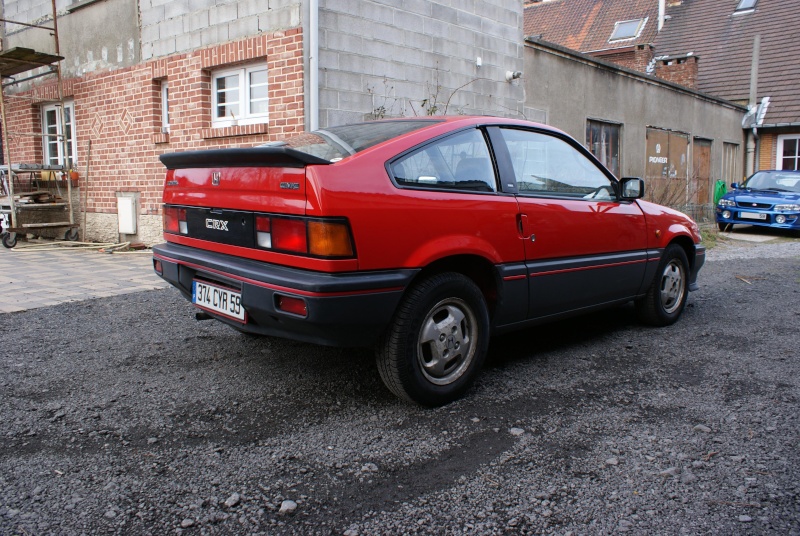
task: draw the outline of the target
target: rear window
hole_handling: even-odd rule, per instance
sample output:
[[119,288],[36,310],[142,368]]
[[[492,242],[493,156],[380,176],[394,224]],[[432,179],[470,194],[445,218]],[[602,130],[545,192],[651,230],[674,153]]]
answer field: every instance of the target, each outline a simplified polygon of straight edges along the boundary
[[332,161],[336,161],[388,140],[428,126],[439,121],[431,120],[397,120],[393,121],[380,121],[338,126],[301,134],[283,141],[266,144],[268,146],[282,146],[291,148],[301,152]]

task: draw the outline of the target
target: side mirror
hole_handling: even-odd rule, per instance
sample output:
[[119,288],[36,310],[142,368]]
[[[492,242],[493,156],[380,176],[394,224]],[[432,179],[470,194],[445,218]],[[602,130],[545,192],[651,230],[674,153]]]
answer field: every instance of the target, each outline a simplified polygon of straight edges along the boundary
[[620,182],[621,188],[621,199],[626,200],[641,199],[644,195],[644,182],[642,179],[634,177],[623,177]]
[[731,184],[731,188],[734,189],[738,189],[739,187],[739,183],[735,183],[735,182]]

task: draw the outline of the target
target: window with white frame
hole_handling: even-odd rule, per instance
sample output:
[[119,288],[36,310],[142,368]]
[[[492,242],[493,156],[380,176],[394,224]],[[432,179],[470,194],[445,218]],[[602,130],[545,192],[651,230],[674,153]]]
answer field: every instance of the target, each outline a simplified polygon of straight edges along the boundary
[[800,170],[800,134],[793,134],[789,135],[778,135],[777,148],[776,168],[782,170]]
[[245,124],[265,123],[268,118],[268,73],[266,65],[260,64],[212,72],[212,126],[221,127]]
[[[61,103],[42,106],[43,148],[44,164],[53,165],[74,166],[77,152],[77,145],[74,133],[74,102],[64,102],[64,121],[62,125],[61,116]],[[66,138],[67,155],[64,151],[64,138]]]
[[169,103],[168,80],[161,80],[161,86],[160,96],[161,102],[161,131],[164,133],[170,133]]

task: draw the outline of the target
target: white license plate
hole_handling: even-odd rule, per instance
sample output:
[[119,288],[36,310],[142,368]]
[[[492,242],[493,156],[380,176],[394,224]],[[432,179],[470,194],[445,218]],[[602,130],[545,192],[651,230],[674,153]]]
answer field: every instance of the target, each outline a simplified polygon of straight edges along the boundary
[[740,212],[740,218],[742,219],[765,220],[767,219],[767,214],[763,213],[758,213]]
[[192,296],[192,303],[200,307],[240,321],[245,323],[246,317],[245,309],[241,304],[241,294],[224,288],[212,285],[196,280],[193,281]]

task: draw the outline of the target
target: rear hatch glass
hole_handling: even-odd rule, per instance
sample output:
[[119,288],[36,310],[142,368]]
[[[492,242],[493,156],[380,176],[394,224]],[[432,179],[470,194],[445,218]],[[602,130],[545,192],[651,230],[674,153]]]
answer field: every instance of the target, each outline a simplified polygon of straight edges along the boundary
[[378,144],[438,122],[437,120],[393,120],[370,122],[332,127],[303,134],[265,146],[284,146],[300,152],[333,162],[337,161]]

